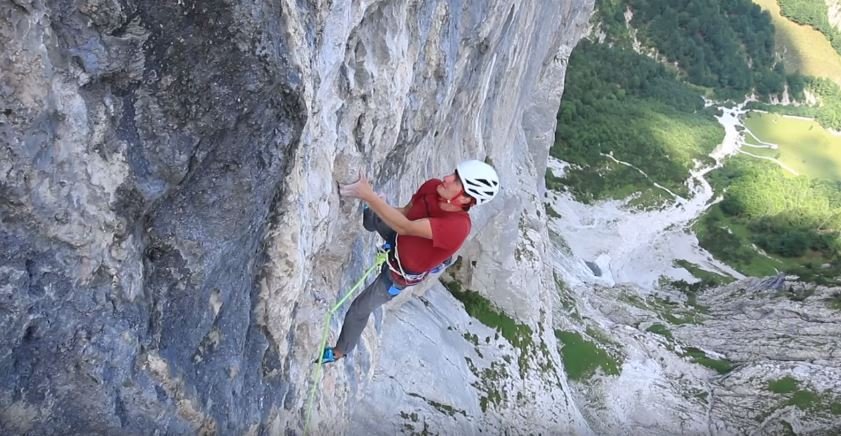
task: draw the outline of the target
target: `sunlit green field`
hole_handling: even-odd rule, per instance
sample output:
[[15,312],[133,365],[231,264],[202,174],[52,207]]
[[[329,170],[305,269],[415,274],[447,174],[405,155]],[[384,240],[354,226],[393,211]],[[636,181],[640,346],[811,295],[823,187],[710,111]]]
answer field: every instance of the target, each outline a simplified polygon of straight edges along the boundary
[[841,85],[841,58],[823,34],[809,26],[797,24],[780,15],[780,7],[776,0],[753,0],[764,10],[769,12],[776,30],[776,38],[777,50],[782,54],[787,71],[792,72],[798,71],[802,74],[828,78]]
[[[745,126],[757,136],[759,140],[779,145],[778,154],[779,160],[802,175],[819,178],[841,181],[841,136],[832,134],[813,121],[786,117],[775,114],[753,112],[745,118]],[[743,147],[745,151],[764,156],[775,157],[776,153],[751,147]],[[746,135],[748,142],[756,142]]]
[[750,132],[746,131],[744,137],[744,143],[748,145],[742,145],[741,150],[750,153],[754,155],[772,158],[779,158],[779,150],[777,149],[757,147],[753,147],[750,145],[761,145],[761,141],[755,138],[755,136]]
[[748,153],[752,155],[770,158],[778,158],[780,154],[778,150],[766,148],[762,148],[746,147],[743,146],[741,150]]

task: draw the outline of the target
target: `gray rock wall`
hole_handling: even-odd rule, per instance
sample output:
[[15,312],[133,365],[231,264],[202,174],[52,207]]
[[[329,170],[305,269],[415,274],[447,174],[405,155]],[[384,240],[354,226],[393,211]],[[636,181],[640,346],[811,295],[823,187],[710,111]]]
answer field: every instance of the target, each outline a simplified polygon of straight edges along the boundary
[[[382,1],[336,2],[152,2],[107,0],[39,1],[13,0],[0,5],[0,330],[0,430],[6,434],[122,433],[299,433],[323,312],[370,262],[374,239],[360,231],[357,203],[339,201],[334,180],[348,182],[364,169],[393,203],[405,201],[421,180],[448,173],[464,157],[489,158],[498,166],[507,188],[501,198],[476,214],[474,239],[464,250],[467,265],[460,278],[522,321],[536,326],[545,298],[541,290],[548,276],[541,255],[540,187],[562,87],[566,58],[582,32],[593,3],[586,1],[534,2]],[[340,432],[359,422],[356,397],[364,395],[379,361],[378,331],[370,327],[357,357],[327,371],[314,420],[319,432]],[[541,429],[587,429],[572,404],[559,408],[569,418],[541,421]],[[500,419],[475,415],[468,429],[499,428]],[[474,404],[480,393],[464,386],[453,394]],[[400,417],[390,415],[375,422],[390,430]]]
[[[836,434],[841,410],[838,290],[788,283],[775,290],[753,278],[702,293],[692,305],[680,293],[664,291],[665,303],[633,287],[559,286],[555,278],[592,273],[563,247],[563,235],[548,235],[542,201],[543,180],[569,53],[585,31],[592,1],[383,1],[155,2],[104,0],[52,1],[11,0],[0,4],[0,327],[0,434],[302,434],[323,315],[371,263],[377,239],[360,228],[359,202],[340,200],[335,186],[365,172],[392,204],[404,204],[421,181],[448,173],[463,158],[489,159],[497,166],[505,186],[499,198],[473,212],[474,232],[445,278],[488,299],[515,327],[503,333],[477,321],[436,279],[411,289],[374,315],[357,350],[343,362],[327,367],[315,398],[312,429],[315,434],[530,434]],[[619,374],[596,373],[585,380],[568,381],[553,329],[579,332],[618,361]],[[786,392],[773,392],[769,385],[789,377],[797,383]],[[338,334],[342,313],[329,323],[331,343]],[[726,359],[732,366],[721,374],[713,368]]]
[[778,435],[783,434],[834,435],[841,431],[841,361],[836,339],[841,332],[841,312],[832,302],[841,293],[839,289],[785,281],[781,278],[746,278],[727,285],[705,290],[690,302],[681,292],[664,289],[648,296],[633,286],[574,290],[574,314],[562,328],[590,333],[595,328],[604,332],[589,339],[617,355],[622,370],[616,376],[599,373],[571,385],[577,404],[587,403],[581,410],[598,434],[697,435],[720,434]]
[[58,1],[54,2],[7,2],[0,6],[2,77],[0,168],[0,246],[0,315],[0,422],[6,434],[238,432],[263,423],[271,410],[282,406],[288,386],[270,372],[282,363],[269,335],[254,316],[259,276],[265,260],[264,239],[273,219],[291,157],[300,146],[300,134],[308,116],[302,97],[300,72],[287,59],[280,5],[245,6],[220,2],[178,2]]

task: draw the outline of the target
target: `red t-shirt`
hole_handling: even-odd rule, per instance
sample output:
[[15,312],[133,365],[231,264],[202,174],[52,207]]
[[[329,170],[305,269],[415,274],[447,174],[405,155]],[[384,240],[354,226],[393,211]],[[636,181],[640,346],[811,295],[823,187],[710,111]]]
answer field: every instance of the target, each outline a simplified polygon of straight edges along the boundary
[[411,207],[407,214],[408,220],[415,220],[428,217],[431,225],[433,238],[429,239],[415,236],[398,236],[397,245],[400,262],[407,273],[422,273],[430,270],[457,252],[471,231],[471,221],[468,213],[463,211],[451,212],[441,210],[439,197],[436,188],[443,182],[438,179],[430,179],[423,184],[413,196],[411,202]]

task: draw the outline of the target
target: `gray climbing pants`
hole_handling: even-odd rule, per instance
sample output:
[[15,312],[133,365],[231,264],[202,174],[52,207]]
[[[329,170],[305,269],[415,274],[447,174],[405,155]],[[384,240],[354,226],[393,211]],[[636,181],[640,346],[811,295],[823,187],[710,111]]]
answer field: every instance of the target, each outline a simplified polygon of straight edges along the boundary
[[[372,312],[393,298],[388,292],[393,283],[391,279],[388,264],[383,264],[382,268],[376,279],[363,290],[353,301],[345,317],[340,335],[335,348],[348,355],[356,346]],[[395,232],[389,227],[370,209],[366,208],[363,213],[363,227],[369,231],[377,231],[384,240],[394,243]]]

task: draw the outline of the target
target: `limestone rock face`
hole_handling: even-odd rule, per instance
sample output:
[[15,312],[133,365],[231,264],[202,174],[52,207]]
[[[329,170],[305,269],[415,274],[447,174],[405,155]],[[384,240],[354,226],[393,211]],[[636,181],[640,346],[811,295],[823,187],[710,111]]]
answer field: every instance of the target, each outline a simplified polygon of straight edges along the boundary
[[255,316],[265,241],[287,175],[307,117],[300,71],[289,59],[289,48],[275,29],[282,14],[280,6],[242,7],[222,2],[120,2],[106,1],[7,2],[0,6],[2,77],[0,223],[0,287],[2,294],[0,381],[0,420],[7,433],[62,434],[81,432],[232,432],[260,424],[271,410],[282,406],[286,386],[270,369],[282,363],[274,342]]
[[[311,434],[729,434],[838,434],[841,392],[839,291],[785,280],[748,278],[692,296],[667,288],[653,292],[625,284],[610,285],[568,247],[546,213],[544,178],[570,51],[585,32],[593,6],[591,0],[458,2],[450,0],[257,2],[215,1],[13,0],[0,5],[0,332],[0,434],[303,434],[312,397]],[[450,173],[459,160],[484,159],[496,165],[504,188],[497,199],[472,211],[473,231],[456,264],[375,311],[357,349],[348,358],[326,367],[320,383],[311,383],[325,314],[371,265],[378,239],[362,229],[359,202],[339,198],[336,183],[352,182],[363,171],[391,204],[402,206],[422,181]],[[571,350],[593,351],[569,338],[593,341],[601,351],[581,362]],[[331,344],[337,337],[346,304],[328,324]],[[581,370],[600,358],[603,366],[589,373]]]
[[[375,240],[360,229],[358,203],[338,199],[335,182],[350,182],[363,170],[392,203],[405,202],[422,180],[446,174],[463,158],[489,159],[498,167],[505,186],[502,196],[474,215],[474,236],[464,248],[460,281],[496,302],[501,309],[533,329],[534,344],[551,335],[544,219],[539,195],[569,53],[585,29],[593,1],[488,2],[428,1],[289,2],[53,0],[14,0],[0,5],[0,324],[0,424],[3,434],[136,433],[272,434],[302,431],[310,376],[325,311],[369,264]],[[327,369],[313,417],[314,430],[324,433],[364,427],[389,433],[404,423],[400,413],[430,413],[425,422],[442,432],[454,425],[467,432],[499,429],[586,432],[588,427],[569,396],[553,342],[540,361],[554,363],[545,373],[558,387],[539,402],[512,392],[505,401],[466,380],[494,364],[519,371],[503,359],[504,339],[468,364],[464,346],[451,333],[440,343],[391,345],[420,328],[432,339],[433,311],[413,311],[425,291],[447,317],[437,320],[439,327],[471,325],[458,303],[432,281],[387,309],[388,337],[370,326],[355,356]],[[400,373],[407,390],[403,396],[386,394],[374,373],[379,366]],[[397,358],[430,365],[429,374],[397,365]],[[525,371],[523,396],[536,391],[537,374]],[[395,409],[363,409],[357,398],[382,406],[377,395]],[[434,367],[432,358],[454,360],[451,369]],[[423,380],[428,390],[412,390]]]
[[604,332],[591,339],[620,357],[622,371],[617,375],[598,373],[583,383],[573,383],[572,390],[578,404],[585,402],[591,406],[581,409],[598,434],[837,434],[841,429],[841,358],[836,340],[841,330],[841,310],[833,302],[841,296],[841,289],[787,281],[781,278],[760,279],[746,278],[727,285],[705,290],[689,301],[684,294],[666,289],[647,295],[634,287],[594,288],[572,291],[574,303],[573,318],[580,320],[565,328]]

